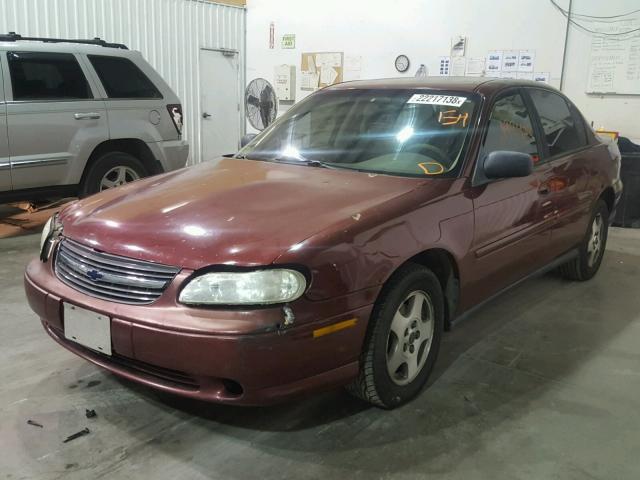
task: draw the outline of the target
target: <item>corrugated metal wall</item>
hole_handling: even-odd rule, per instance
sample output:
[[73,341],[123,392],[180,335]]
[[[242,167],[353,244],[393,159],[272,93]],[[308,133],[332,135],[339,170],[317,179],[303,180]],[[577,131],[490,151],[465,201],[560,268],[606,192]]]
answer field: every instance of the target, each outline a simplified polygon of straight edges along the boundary
[[245,9],[196,0],[0,0],[0,33],[12,31],[26,36],[62,37],[67,38],[88,38],[99,37],[108,41],[126,44],[129,48],[140,51],[182,99],[185,115],[185,137],[190,143],[190,164],[200,161],[200,112],[199,48],[238,50],[241,69],[239,92],[244,91],[245,49]]

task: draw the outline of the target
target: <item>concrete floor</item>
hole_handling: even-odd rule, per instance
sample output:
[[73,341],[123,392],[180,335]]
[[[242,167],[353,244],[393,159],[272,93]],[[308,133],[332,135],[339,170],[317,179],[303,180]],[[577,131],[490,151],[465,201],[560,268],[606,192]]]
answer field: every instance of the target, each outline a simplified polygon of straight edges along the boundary
[[[367,407],[340,390],[272,408],[248,409],[210,405],[169,397],[119,380],[62,349],[49,339],[25,302],[21,277],[24,265],[37,250],[37,235],[0,240],[0,379],[0,476],[7,479],[99,478],[156,479],[342,478],[521,479],[640,479],[640,230],[612,230],[608,251],[598,277],[587,283],[569,283],[553,275],[531,280],[491,304],[446,335],[432,384],[417,400],[393,412]],[[64,445],[63,438],[87,426],[92,433]],[[84,417],[85,408],[94,408],[99,416],[91,420]],[[26,424],[28,418],[43,424],[43,429]]]

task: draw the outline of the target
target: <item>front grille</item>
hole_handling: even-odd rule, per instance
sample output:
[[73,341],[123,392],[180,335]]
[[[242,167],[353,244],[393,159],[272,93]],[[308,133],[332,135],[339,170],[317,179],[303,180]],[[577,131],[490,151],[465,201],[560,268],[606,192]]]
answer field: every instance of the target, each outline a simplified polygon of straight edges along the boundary
[[62,239],[55,259],[55,271],[58,278],[71,287],[88,295],[102,299],[127,304],[146,304],[151,303],[159,297],[179,271],[179,268],[99,252],[68,239]]

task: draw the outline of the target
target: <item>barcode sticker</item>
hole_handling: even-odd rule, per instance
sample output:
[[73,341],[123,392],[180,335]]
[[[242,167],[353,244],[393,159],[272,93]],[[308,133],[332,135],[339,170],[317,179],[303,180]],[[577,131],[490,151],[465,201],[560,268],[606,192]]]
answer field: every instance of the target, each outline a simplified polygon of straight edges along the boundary
[[412,104],[422,104],[439,105],[459,107],[468,99],[466,97],[456,96],[443,95],[431,94],[415,94],[406,102]]

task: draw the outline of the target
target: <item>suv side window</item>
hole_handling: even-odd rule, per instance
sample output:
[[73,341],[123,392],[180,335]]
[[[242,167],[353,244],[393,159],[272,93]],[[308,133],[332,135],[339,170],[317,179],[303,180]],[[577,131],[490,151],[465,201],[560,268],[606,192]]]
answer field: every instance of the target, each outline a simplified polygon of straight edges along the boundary
[[14,100],[68,100],[93,98],[89,85],[74,55],[69,53],[12,52],[7,52],[8,61]]
[[109,56],[87,55],[90,61],[98,75],[104,87],[109,98],[115,98],[119,99],[130,98],[143,99],[152,98],[162,98],[161,93],[143,72],[130,60],[126,58]]
[[584,130],[580,130],[575,117],[571,112],[567,103],[563,97],[555,93],[541,89],[530,89],[528,92],[538,113],[543,130],[546,143],[551,157],[575,150],[586,145],[586,138]]

